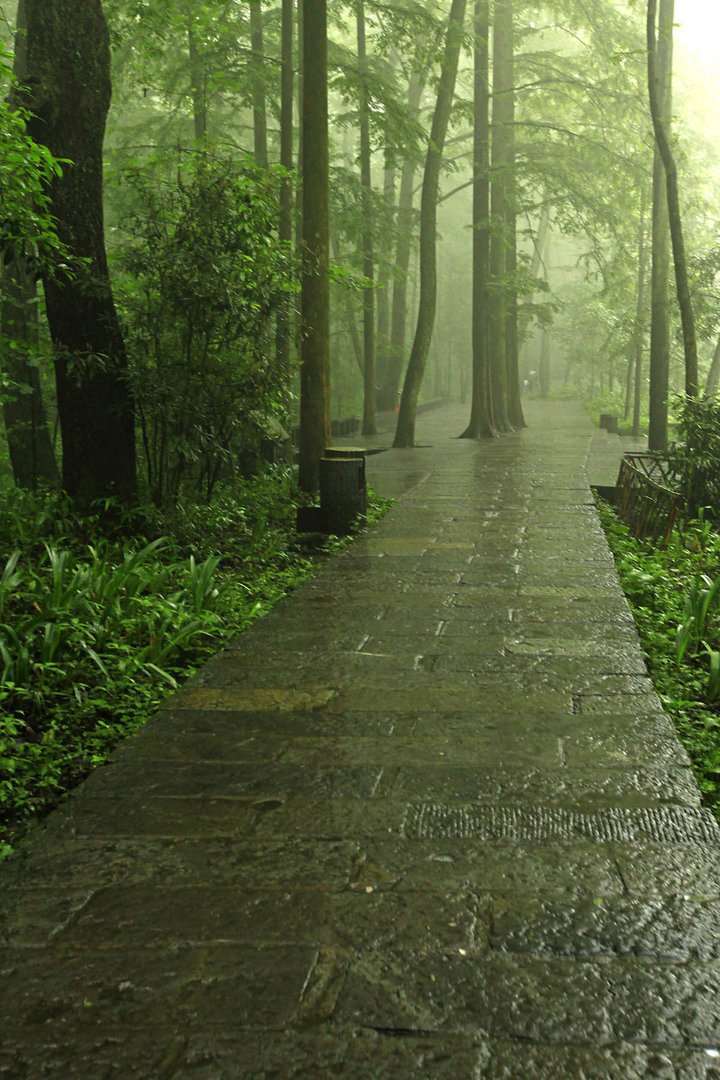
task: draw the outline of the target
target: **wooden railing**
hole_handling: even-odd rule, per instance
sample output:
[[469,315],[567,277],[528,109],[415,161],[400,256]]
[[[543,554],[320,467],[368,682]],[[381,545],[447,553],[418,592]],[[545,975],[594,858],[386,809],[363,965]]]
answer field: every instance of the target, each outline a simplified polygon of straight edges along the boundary
[[668,542],[676,519],[683,506],[683,498],[675,488],[676,480],[665,459],[651,453],[633,452],[625,455],[621,463],[616,488],[616,510],[638,539],[650,538],[659,541],[664,547]]

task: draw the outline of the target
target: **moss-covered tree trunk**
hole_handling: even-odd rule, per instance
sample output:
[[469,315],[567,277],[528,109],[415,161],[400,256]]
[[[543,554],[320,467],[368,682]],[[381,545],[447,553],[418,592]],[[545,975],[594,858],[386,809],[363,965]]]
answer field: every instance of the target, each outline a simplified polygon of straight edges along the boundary
[[[0,332],[3,337],[3,370],[11,386],[3,395],[3,418],[14,481],[20,487],[33,489],[40,479],[52,485],[58,485],[60,480],[43,403],[40,375],[34,359],[38,333],[36,283],[32,268],[21,252],[15,252],[12,261],[0,271]],[[19,85],[25,84],[27,55],[26,44],[27,14],[25,0],[19,0],[15,43],[14,74]]]
[[421,200],[420,249],[420,292],[418,317],[412,349],[404,383],[394,443],[395,447],[413,447],[417,404],[435,322],[437,293],[436,240],[437,204],[440,172],[456,81],[466,7],[466,0],[452,0],[437,98],[426,161]]
[[329,328],[329,242],[327,36],[327,0],[313,0],[303,5],[303,167],[302,174],[303,196],[303,240],[301,382],[299,460],[299,480],[302,490],[309,492],[319,489],[319,462],[330,439]]
[[27,0],[28,104],[34,115],[29,132],[57,157],[72,161],[52,184],[50,197],[59,235],[75,257],[86,261],[71,275],[44,276],[47,315],[54,348],[57,398],[63,446],[62,485],[79,506],[113,495],[128,503],[135,497],[136,474],[134,408],[127,373],[127,357],[110,287],[104,240],[102,155],[105,124],[111,96],[109,35],[100,0]]

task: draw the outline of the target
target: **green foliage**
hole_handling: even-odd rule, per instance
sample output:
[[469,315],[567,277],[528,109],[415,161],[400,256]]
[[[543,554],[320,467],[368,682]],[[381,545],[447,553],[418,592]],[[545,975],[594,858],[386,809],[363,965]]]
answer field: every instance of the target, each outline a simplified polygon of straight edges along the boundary
[[720,505],[720,403],[713,398],[678,397],[675,402],[678,438],[671,446],[668,453],[669,463],[679,482],[679,487],[685,499],[688,516],[695,519],[701,512],[711,519],[717,522]]
[[[59,269],[67,254],[57,236],[49,210],[48,184],[62,172],[62,162],[54,158],[47,148],[35,142],[27,133],[28,112],[16,103],[0,100],[0,259],[5,266],[17,258],[31,260],[39,272],[40,267]],[[12,70],[10,60],[0,43],[0,83],[9,78]]]
[[136,208],[126,225],[131,240],[121,259],[128,276],[121,291],[132,380],[139,416],[148,487],[155,505],[164,505],[183,494],[208,498],[221,477],[243,472],[246,457],[262,436],[266,418],[283,411],[289,374],[276,358],[271,339],[275,313],[282,296],[294,290],[289,257],[276,239],[278,174],[257,171],[248,161],[242,165],[206,151],[192,156],[183,175],[170,184],[144,169],[127,177],[135,191]]
[[[24,821],[50,806],[93,767],[102,762],[116,743],[142,725],[165,695],[228,639],[248,626],[311,572],[319,556],[333,552],[350,541],[331,538],[319,551],[301,548],[294,528],[299,496],[291,469],[277,470],[221,490],[206,504],[180,503],[165,515],[151,507],[144,521],[144,534],[126,535],[138,522],[119,519],[116,538],[102,536],[107,516],[77,518],[63,497],[14,491],[0,510],[0,546],[11,554],[0,567],[0,858],[10,853],[13,838]],[[377,520],[391,504],[371,494],[369,520]]]
[[720,536],[702,520],[691,523],[681,532],[674,532],[670,544],[664,549],[633,539],[625,526],[608,506],[599,502],[598,507],[609,542],[614,554],[621,582],[630,603],[653,681],[664,706],[672,717],[695,769],[700,786],[708,802],[720,816],[720,718],[718,702],[720,695],[720,620],[717,616],[717,598],[720,586]]

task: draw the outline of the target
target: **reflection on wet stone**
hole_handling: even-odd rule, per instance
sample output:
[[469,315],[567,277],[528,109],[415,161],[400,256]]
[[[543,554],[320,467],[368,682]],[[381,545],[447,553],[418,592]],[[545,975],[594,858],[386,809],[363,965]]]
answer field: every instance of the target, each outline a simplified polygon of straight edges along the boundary
[[[115,1075],[132,1080],[589,1080],[719,1080],[720,1063],[720,835],[647,674],[586,481],[612,484],[624,444],[594,431],[579,404],[528,403],[529,428],[497,440],[461,440],[466,410],[450,407],[419,417],[422,447],[368,456],[368,475],[376,490],[399,497],[391,513],[213,659],[61,807],[33,830],[16,858],[1,867],[0,1077],[10,1080],[94,1080]],[[388,428],[368,444],[388,446]]]

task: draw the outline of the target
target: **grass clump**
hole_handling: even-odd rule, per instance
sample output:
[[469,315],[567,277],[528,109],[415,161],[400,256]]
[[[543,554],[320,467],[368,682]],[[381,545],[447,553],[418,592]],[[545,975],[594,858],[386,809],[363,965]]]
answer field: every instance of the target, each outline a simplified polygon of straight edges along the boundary
[[656,689],[690,757],[706,804],[720,817],[720,535],[701,517],[675,531],[667,548],[656,547],[651,541],[637,541],[608,505],[598,499],[598,509],[614,557],[622,585],[631,606],[646,660]]
[[[348,542],[332,538],[319,546],[303,545],[294,530],[299,497],[291,469],[279,469],[216,494],[206,505],[178,504],[166,514],[153,509],[129,521],[116,514],[109,529],[106,507],[102,516],[78,518],[60,497],[11,491],[0,514],[0,546],[7,554],[0,564],[0,858],[7,854],[28,820],[49,808],[153,713],[164,697],[226,641],[252,623],[307,576],[319,559]],[[391,503],[370,494],[369,522],[379,519]]]

